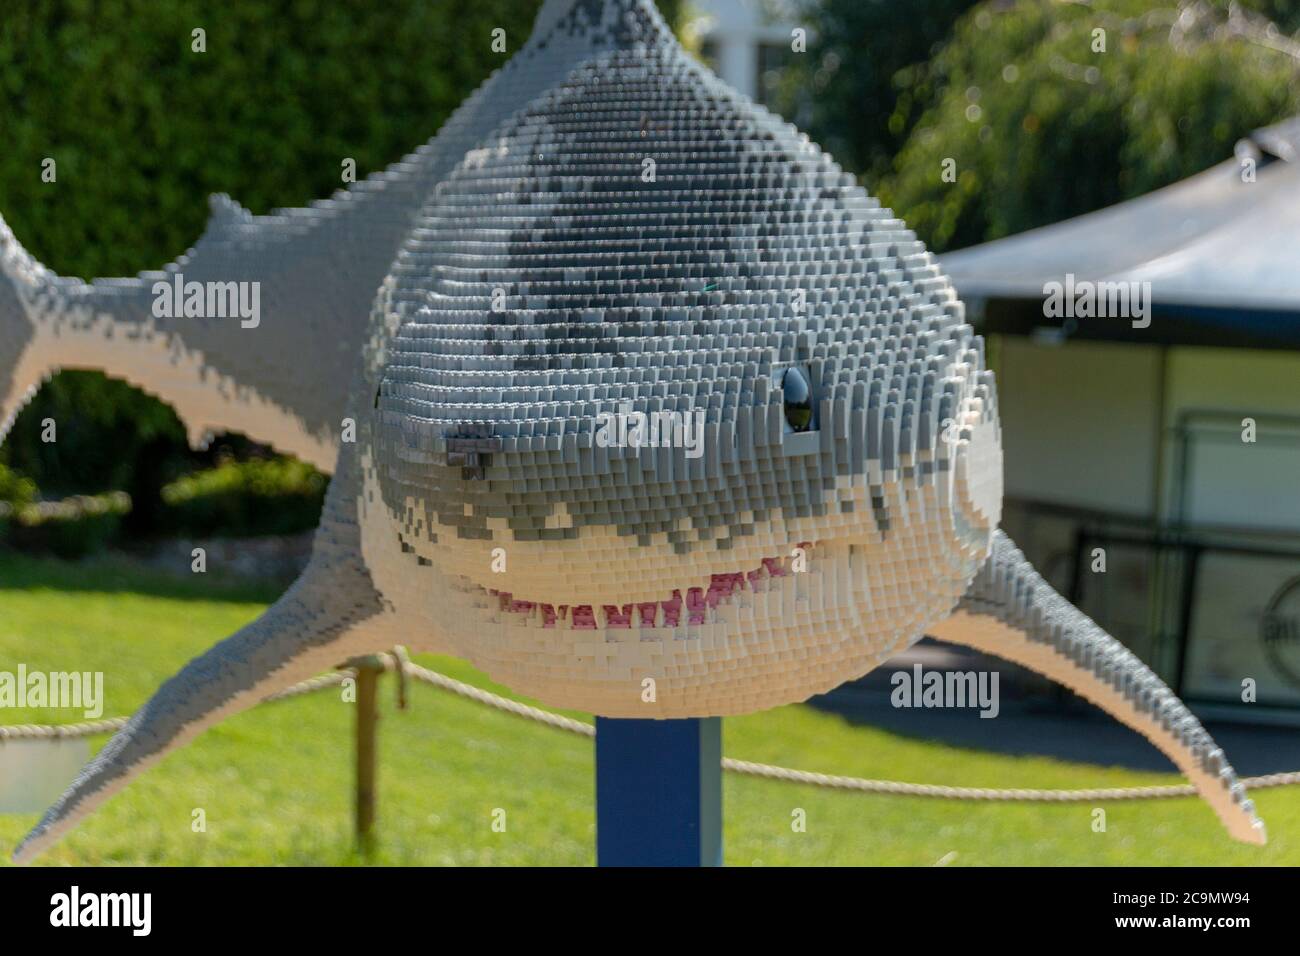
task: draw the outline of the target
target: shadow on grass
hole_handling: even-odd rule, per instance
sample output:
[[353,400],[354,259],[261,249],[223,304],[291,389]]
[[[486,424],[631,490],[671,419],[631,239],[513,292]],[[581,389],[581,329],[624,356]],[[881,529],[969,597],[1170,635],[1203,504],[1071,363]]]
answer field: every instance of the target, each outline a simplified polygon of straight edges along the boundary
[[[808,700],[810,706],[837,716],[850,725],[866,726],[918,741],[934,741],[965,749],[1016,757],[1043,756],[1081,764],[1118,767],[1139,772],[1177,772],[1172,762],[1148,740],[1082,698],[1066,691],[1054,696],[1024,693],[1024,671],[1014,664],[928,639],[865,677]],[[997,717],[982,718],[976,708],[894,706],[892,676],[899,671],[910,671],[920,657],[926,670],[997,671],[1001,679]],[[1210,720],[1202,722],[1242,776],[1262,775],[1300,770],[1300,735],[1294,728]],[[939,652],[925,657],[926,650]]]

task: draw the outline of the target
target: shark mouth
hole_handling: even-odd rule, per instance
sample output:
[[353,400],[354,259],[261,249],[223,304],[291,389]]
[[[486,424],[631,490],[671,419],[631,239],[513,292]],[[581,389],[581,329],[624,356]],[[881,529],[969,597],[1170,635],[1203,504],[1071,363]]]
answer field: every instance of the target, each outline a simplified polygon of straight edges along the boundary
[[[712,574],[706,584],[671,591],[671,597],[658,601],[617,604],[558,604],[516,599],[512,593],[494,589],[481,589],[499,601],[499,610],[505,613],[537,618],[543,627],[577,630],[632,629],[669,629],[713,623],[715,610],[743,592],[762,593],[770,587],[772,582],[795,574],[792,557],[763,558],[761,564],[753,570]],[[796,546],[806,553],[812,548],[808,542]]]

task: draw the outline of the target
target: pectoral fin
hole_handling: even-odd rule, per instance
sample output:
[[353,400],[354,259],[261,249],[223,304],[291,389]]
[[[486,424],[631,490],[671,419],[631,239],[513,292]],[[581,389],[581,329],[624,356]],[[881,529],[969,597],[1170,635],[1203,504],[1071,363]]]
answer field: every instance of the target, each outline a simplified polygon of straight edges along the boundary
[[49,847],[109,797],[155,763],[218,722],[256,704],[270,694],[337,665],[351,657],[393,646],[388,607],[376,591],[360,554],[355,519],[355,473],[348,455],[328,498],[309,564],[300,579],[258,619],[196,658],[166,682],[90,762],[14,853],[15,861],[26,862]]
[[1267,841],[1264,825],[1225,756],[1192,713],[1154,673],[1131,652],[1051,588],[1000,530],[995,536],[992,554],[951,616],[927,632],[938,639],[971,647],[1024,666],[1067,686],[1152,741],[1189,778],[1235,839],[1260,845]]

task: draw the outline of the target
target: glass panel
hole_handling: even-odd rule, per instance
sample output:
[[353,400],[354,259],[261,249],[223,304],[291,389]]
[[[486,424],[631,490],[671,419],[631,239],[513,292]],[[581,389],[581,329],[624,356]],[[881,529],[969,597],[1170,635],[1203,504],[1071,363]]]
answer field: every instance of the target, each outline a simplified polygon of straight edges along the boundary
[[1259,705],[1300,705],[1300,555],[1281,557],[1207,551],[1201,557],[1194,594],[1184,690],[1187,696],[1242,702],[1242,679],[1251,678],[1256,682]]
[[[1152,633],[1149,612],[1156,551],[1148,545],[1109,542],[1103,539],[1090,539],[1085,543],[1078,607],[1154,669],[1158,669],[1156,658],[1156,635]],[[1099,548],[1104,550],[1105,572],[1092,571],[1097,562],[1093,552]]]

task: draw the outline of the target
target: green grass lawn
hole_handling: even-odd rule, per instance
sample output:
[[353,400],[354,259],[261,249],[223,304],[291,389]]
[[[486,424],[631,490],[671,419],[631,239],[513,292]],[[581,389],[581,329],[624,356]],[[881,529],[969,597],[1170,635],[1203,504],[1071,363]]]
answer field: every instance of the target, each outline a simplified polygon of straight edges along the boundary
[[[932,864],[946,857],[952,865],[1195,864],[1300,864],[1300,787],[1280,788],[1254,794],[1271,836],[1266,848],[1234,844],[1202,801],[1191,799],[1106,804],[1107,833],[1092,832],[1092,804],[992,804],[846,793],[727,775],[725,857],[730,865]],[[217,726],[131,784],[39,862],[46,864],[351,864],[361,862],[350,847],[352,706],[331,690],[257,708]],[[382,686],[377,863],[440,865],[584,865],[594,861],[592,742],[501,713],[425,685],[412,685],[410,710],[396,711],[391,677]],[[129,713],[185,661],[256,616],[275,591],[207,576],[168,577],[101,559],[76,565],[0,554],[0,669],[104,671],[107,717]],[[1178,777],[966,750],[864,728],[812,708],[792,706],[724,722],[727,755],[825,772],[950,785],[1066,788],[1174,783]],[[0,848],[4,861],[37,816],[0,814]],[[81,717],[64,711],[0,710],[0,723],[70,722]],[[422,657],[424,664],[503,693],[462,661]],[[190,830],[195,807],[206,811],[207,832]],[[807,832],[792,832],[792,810],[806,811]],[[493,832],[492,814],[505,809],[506,832]]]

